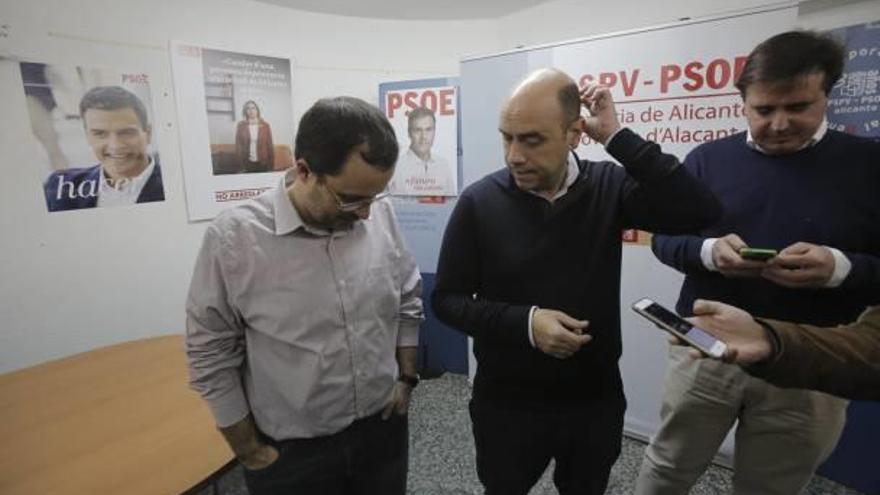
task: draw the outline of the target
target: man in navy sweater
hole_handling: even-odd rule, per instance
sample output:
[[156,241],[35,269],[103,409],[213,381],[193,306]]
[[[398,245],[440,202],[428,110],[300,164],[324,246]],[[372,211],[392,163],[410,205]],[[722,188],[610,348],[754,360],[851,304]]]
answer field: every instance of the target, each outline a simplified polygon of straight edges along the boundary
[[[620,126],[608,88],[588,86],[580,93],[571,77],[554,70],[540,70],[521,83],[505,105],[499,121],[507,167],[485,177],[464,190],[449,221],[442,244],[432,302],[438,318],[473,337],[478,364],[470,410],[476,447],[478,475],[488,494],[525,495],[543,473],[551,458],[555,460],[554,482],[561,494],[602,494],[620,449],[625,402],[618,365],[621,349],[619,302],[622,229],[635,228],[671,233],[694,231],[714,221],[720,213],[717,201],[700,182],[683,169],[676,158],[662,153],[659,146]],[[621,163],[580,161],[573,153],[584,131]],[[581,102],[589,115],[581,117]]]
[[[808,32],[787,32],[764,41],[749,56],[737,85],[743,97],[749,131],[697,147],[687,158],[684,167],[708,185],[722,202],[724,213],[719,221],[695,235],[654,237],[653,250],[660,260],[686,274],[677,307],[678,312],[690,316],[695,299],[712,299],[739,306],[755,316],[828,327],[855,321],[861,312],[880,297],[880,143],[830,130],[825,119],[828,93],[842,73],[843,49],[833,40]],[[821,393],[778,388],[731,365],[713,360],[689,360],[684,350],[673,346],[665,386],[660,428],[647,449],[636,488],[636,494],[685,494],[707,466],[735,421],[739,421],[736,431],[734,490],[736,494],[798,494],[808,482],[814,470],[835,446],[845,422],[846,402]],[[740,255],[741,248],[773,248],[780,254],[768,261],[747,260]]]

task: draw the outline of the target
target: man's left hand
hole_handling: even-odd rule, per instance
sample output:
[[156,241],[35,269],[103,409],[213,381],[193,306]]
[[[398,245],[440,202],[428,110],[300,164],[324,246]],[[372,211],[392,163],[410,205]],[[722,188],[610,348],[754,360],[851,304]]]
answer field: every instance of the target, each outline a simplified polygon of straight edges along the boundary
[[[687,319],[694,325],[724,342],[728,348],[722,359],[727,362],[745,365],[751,364],[770,358],[774,349],[766,332],[753,318],[749,313],[739,308],[719,302],[698,299],[694,302],[693,309],[694,316]],[[695,349],[691,349],[691,356],[696,357],[701,357],[701,353]]]
[[581,102],[589,114],[585,118],[585,125],[584,130],[589,137],[603,145],[621,128],[611,93],[608,87],[588,83],[580,92]]
[[790,288],[819,288],[825,286],[832,276],[835,268],[835,260],[831,251],[826,247],[804,242],[798,242],[785,248],[775,257],[767,262],[766,266],[762,271],[761,276],[779,285]]
[[404,416],[408,414],[408,409],[412,390],[411,386],[401,381],[396,381],[392,393],[392,399],[382,412],[382,419],[385,420],[389,419],[393,413],[399,416]]

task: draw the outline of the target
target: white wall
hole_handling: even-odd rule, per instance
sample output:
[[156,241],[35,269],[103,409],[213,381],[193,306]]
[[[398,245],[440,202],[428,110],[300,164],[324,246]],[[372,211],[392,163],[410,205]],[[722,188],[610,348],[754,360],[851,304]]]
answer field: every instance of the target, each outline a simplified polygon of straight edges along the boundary
[[880,2],[873,0],[854,1],[850,0],[816,0],[805,3],[801,6],[796,26],[807,29],[826,30],[880,20]]
[[[500,43],[505,51],[524,46],[531,46],[586,37],[599,34],[670,23],[686,18],[697,18],[786,3],[778,0],[680,0],[664,1],[618,0],[611,2],[589,2],[582,0],[556,0],[499,18]],[[827,29],[880,19],[880,3],[875,0],[802,0],[799,5],[798,27]],[[600,4],[595,7],[588,4]]]
[[[378,84],[383,81],[456,75],[461,56],[502,51],[523,44],[536,44],[649,25],[769,3],[757,0],[670,0],[666,2],[619,1],[595,10],[584,9],[580,0],[560,0],[491,21],[387,21],[312,14],[244,0],[78,0],[0,0],[0,24],[9,25],[0,36],[0,54],[40,62],[110,66],[145,70],[152,75],[156,135],[163,164],[166,201],[129,208],[46,213],[40,186],[42,171],[36,166],[19,73],[13,60],[0,60],[0,103],[5,112],[0,127],[0,164],[4,173],[0,194],[0,373],[104,345],[145,336],[181,332],[184,324],[184,301],[193,262],[205,225],[187,223],[167,42],[173,39],[232,51],[286,53],[294,59],[294,116],[296,120],[317,97],[345,93],[376,102]],[[880,19],[880,2],[812,2],[800,22],[807,27],[826,28]]]
[[187,223],[167,41],[172,39],[236,51],[289,55],[294,59],[293,76],[295,121],[321,95],[351,94],[375,103],[380,81],[457,75],[459,58],[469,52],[498,50],[497,22],[396,22],[311,14],[244,0],[136,1],[0,0],[0,24],[8,24],[9,37],[0,43],[0,54],[34,61],[141,69],[152,75],[155,135],[162,160],[166,201],[130,207],[47,213],[40,186],[44,171],[37,165],[16,60],[0,61],[0,101],[5,114],[0,127],[0,161],[5,178],[0,184],[0,285],[0,372],[109,344],[151,335],[183,332],[184,304],[192,267],[205,225]]

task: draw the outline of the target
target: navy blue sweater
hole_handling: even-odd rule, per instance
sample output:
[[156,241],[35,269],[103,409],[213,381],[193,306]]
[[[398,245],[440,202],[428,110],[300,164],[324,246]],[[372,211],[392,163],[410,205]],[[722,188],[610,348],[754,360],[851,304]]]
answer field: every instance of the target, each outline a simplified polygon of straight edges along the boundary
[[[661,261],[686,274],[677,307],[681,314],[691,314],[694,298],[711,298],[739,306],[758,316],[826,326],[855,321],[866,306],[880,301],[880,143],[863,138],[829,130],[823,139],[813,146],[789,155],[769,156],[747,147],[743,133],[699,146],[690,153],[684,166],[712,189],[722,203],[724,212],[719,221],[694,236],[654,236],[653,251]],[[700,248],[705,237],[720,237],[735,232],[751,247],[780,249],[799,241],[839,248],[852,263],[852,270],[841,286],[835,289],[788,289],[759,278],[728,278],[705,269],[700,259]]]
[[[674,233],[693,231],[715,220],[721,211],[709,191],[682,168],[674,156],[662,154],[658,146],[625,129],[613,139],[608,151],[627,168],[608,162],[580,162],[580,174],[564,196],[553,203],[519,189],[506,168],[489,175],[464,190],[450,218],[442,244],[432,301],[436,314],[444,322],[474,337],[478,365],[473,395],[529,407],[552,406],[560,402],[585,402],[600,398],[623,398],[617,362],[621,352],[619,302],[622,229],[633,228]],[[531,305],[560,310],[576,318],[589,320],[592,340],[570,359],[559,360],[534,349],[528,341],[528,315]]]

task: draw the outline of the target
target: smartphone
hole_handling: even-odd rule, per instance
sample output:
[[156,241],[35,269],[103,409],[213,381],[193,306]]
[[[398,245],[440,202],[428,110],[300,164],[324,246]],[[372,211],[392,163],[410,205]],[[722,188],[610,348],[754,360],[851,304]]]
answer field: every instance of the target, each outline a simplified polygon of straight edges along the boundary
[[726,345],[705,331],[693,325],[676,314],[648,298],[643,298],[633,304],[632,309],[639,314],[696,349],[711,357],[720,359],[726,351]]
[[739,254],[743,259],[757,261],[766,261],[773,258],[779,254],[775,249],[770,249],[750,248],[746,247],[739,250]]

